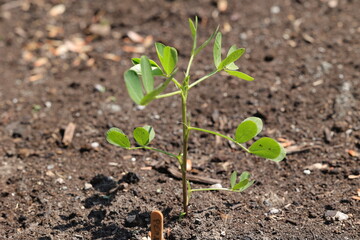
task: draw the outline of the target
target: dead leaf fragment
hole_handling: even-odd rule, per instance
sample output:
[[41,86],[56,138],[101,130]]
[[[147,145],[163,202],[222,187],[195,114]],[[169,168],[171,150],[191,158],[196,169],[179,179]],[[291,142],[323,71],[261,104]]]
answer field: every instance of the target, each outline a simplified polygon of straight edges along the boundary
[[328,164],[316,163],[311,165],[310,165],[305,168],[311,170],[317,170],[315,169],[322,170],[329,168],[329,165]]
[[34,65],[33,63],[34,67],[40,67],[47,64],[49,62],[47,58],[43,57],[38,59],[34,62]]
[[309,43],[313,43],[315,40],[313,37],[306,33],[303,33],[302,36],[305,41]]
[[104,59],[111,60],[117,62],[119,62],[121,59],[121,57],[117,55],[110,53],[105,53],[103,56]]
[[360,196],[352,196],[351,198],[355,200],[356,200],[360,201]]
[[142,46],[124,46],[123,49],[123,51],[131,53],[143,53],[145,52],[145,48]]
[[43,79],[43,75],[41,74],[35,74],[37,75],[33,75],[28,78],[29,81],[32,82],[33,82]]
[[111,31],[111,28],[109,24],[92,24],[89,29],[90,32],[96,35],[105,36],[109,35]]
[[350,156],[354,157],[358,157],[359,156],[359,152],[358,152],[354,150],[347,150],[347,152]]
[[131,40],[136,43],[142,43],[144,41],[144,37],[143,37],[139,34],[133,31],[129,31],[128,33],[127,31],[127,35],[130,39]]
[[62,142],[63,142],[64,145],[67,146],[71,143],[73,138],[76,126],[74,123],[70,122],[67,126],[65,130],[65,131]]
[[48,13],[50,16],[55,17],[61,15],[65,12],[66,8],[64,4],[59,4],[54,6],[53,6]]

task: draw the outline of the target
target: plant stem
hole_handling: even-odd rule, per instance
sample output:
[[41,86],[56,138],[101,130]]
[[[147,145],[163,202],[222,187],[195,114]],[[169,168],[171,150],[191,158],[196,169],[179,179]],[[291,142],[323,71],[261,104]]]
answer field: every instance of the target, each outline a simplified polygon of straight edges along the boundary
[[234,139],[231,139],[233,138],[227,136],[213,131],[200,128],[192,127],[188,127],[189,130],[195,130],[204,132],[216,135],[224,138],[232,142],[233,142],[239,146],[244,150],[247,152],[249,152],[249,151],[246,147],[239,143]]
[[179,91],[175,91],[170,93],[158,95],[154,98],[157,99],[164,98],[172,96],[179,94],[181,94],[181,90],[177,90]]
[[214,75],[218,72],[218,70],[214,70],[214,71],[197,80],[193,83],[191,85],[190,83],[189,89],[190,89],[195,86],[201,82]]
[[188,213],[188,200],[187,181],[186,177],[187,161],[188,141],[189,135],[189,131],[187,123],[188,123],[187,116],[187,90],[185,90],[185,94],[183,91],[182,98],[182,112],[183,132],[183,148],[182,163],[181,167],[182,177],[183,199],[183,210],[187,217]]
[[151,147],[146,146],[142,146],[140,147],[136,147],[128,148],[128,150],[142,149],[146,149],[155,151],[165,154],[174,158],[178,159],[178,156],[174,154],[170,153],[160,149],[158,149]]

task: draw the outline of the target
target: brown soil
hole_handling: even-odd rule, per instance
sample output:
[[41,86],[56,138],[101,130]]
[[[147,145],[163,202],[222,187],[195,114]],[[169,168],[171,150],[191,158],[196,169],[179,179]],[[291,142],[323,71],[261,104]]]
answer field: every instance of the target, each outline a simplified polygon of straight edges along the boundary
[[[168,1],[116,0],[98,1],[43,0],[11,1],[1,0],[0,18],[0,215],[0,239],[142,239],[148,236],[150,211],[158,209],[164,213],[167,239],[360,239],[360,203],[357,192],[360,187],[360,124],[360,51],[360,1],[354,0],[268,0],[229,0],[226,12],[219,12],[216,0],[189,1],[181,0]],[[154,102],[140,111],[128,97],[121,74],[131,65],[129,58],[146,54],[156,59],[153,47],[144,47],[150,39],[137,43],[127,37],[129,30],[144,36],[179,48],[181,66],[179,76],[184,69],[191,45],[186,18],[200,16],[201,42],[220,24],[224,35],[223,41],[226,48],[234,43],[247,49],[247,54],[240,60],[241,70],[255,77],[257,81],[245,82],[223,75],[216,76],[192,90],[189,101],[192,121],[194,125],[231,135],[242,120],[249,116],[260,116],[265,122],[264,136],[285,139],[290,153],[284,161],[279,164],[248,155],[223,140],[218,141],[212,136],[194,132],[191,137],[190,152],[195,174],[222,180],[223,186],[227,186],[229,176],[233,170],[251,172],[257,183],[244,193],[203,192],[194,194],[190,206],[190,217],[182,220],[178,218],[181,208],[181,182],[169,174],[167,168],[177,164],[165,156],[146,151],[126,151],[109,145],[103,137],[108,127],[117,126],[129,134],[134,127],[149,124],[155,127],[157,136],[152,145],[176,153],[180,150],[180,104],[176,97]],[[198,58],[191,77],[195,79],[212,70],[212,47],[208,47]],[[63,132],[71,121],[76,124],[75,134],[69,147],[62,143]],[[340,221],[324,216],[330,209],[347,214],[348,219]],[[59,3],[66,5],[66,11],[55,16],[49,14],[50,8]],[[97,90],[96,83],[106,88],[105,93]],[[194,183],[194,187],[206,186]]]

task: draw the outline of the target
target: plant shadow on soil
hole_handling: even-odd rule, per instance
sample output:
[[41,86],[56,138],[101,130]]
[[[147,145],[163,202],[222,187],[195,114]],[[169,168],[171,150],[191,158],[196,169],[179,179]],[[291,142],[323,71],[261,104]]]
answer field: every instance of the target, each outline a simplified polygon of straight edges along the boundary
[[[60,215],[60,218],[67,223],[55,226],[52,230],[59,230],[63,232],[70,230],[73,232],[90,232],[92,235],[92,239],[115,239],[119,240],[124,239],[130,239],[134,236],[132,232],[113,223],[102,223],[105,218],[115,219],[115,216],[119,214],[114,211],[107,212],[107,210],[102,208],[105,206],[110,206],[115,198],[118,192],[124,189],[124,185],[121,183],[130,184],[138,183],[139,178],[135,173],[129,172],[118,181],[116,181],[109,177],[100,174],[93,177],[90,182],[93,188],[98,192],[89,197],[84,200],[84,208],[89,209],[99,206],[99,209],[92,209],[88,215],[86,220],[81,219],[75,212],[68,215]],[[146,230],[150,223],[150,212],[142,212],[139,210],[131,210],[127,215],[124,226],[128,228],[139,227],[143,229],[140,232],[144,231],[144,235],[146,235]],[[178,216],[169,216],[172,208],[168,208],[163,211],[165,216],[172,221],[178,220]],[[43,237],[40,239],[47,239]]]

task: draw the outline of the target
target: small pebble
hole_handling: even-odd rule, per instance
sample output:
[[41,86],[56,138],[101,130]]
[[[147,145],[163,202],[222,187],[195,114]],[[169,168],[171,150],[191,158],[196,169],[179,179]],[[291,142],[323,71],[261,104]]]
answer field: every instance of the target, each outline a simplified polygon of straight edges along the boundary
[[99,147],[101,145],[97,142],[93,142],[92,144],[91,142],[91,147],[95,149]]
[[272,14],[276,14],[280,13],[280,7],[278,6],[272,6],[271,9],[270,8]]
[[95,84],[94,88],[98,91],[102,93],[104,93],[106,90],[106,88],[100,84]]
[[303,174],[310,175],[311,173],[311,171],[307,169],[303,171],[305,173]]
[[53,105],[52,104],[50,101],[46,101],[45,104],[46,107],[49,108]]
[[84,190],[88,190],[92,188],[93,187],[92,184],[88,183],[85,183],[84,186]]
[[141,105],[137,105],[136,108],[138,110],[143,110],[147,107],[142,105]]
[[275,208],[271,208],[273,209],[270,209],[269,214],[276,214],[280,213],[280,210]]
[[344,221],[342,220],[346,220],[350,217],[348,215],[339,211],[333,210],[329,210],[325,212],[325,218],[329,218],[333,220]]
[[55,180],[56,183],[63,184],[65,183],[64,179],[60,178],[59,178]]
[[214,184],[209,187],[211,188],[223,188],[221,184],[219,183],[215,184]]

